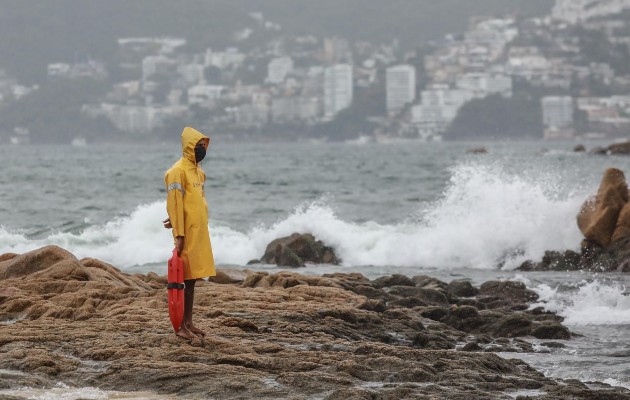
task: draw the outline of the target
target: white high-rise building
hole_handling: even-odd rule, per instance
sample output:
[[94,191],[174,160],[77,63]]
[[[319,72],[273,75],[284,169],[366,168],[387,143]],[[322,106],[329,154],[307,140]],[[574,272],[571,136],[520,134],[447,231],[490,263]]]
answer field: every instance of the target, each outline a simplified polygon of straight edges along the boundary
[[386,96],[387,111],[390,113],[395,113],[403,109],[405,105],[414,101],[416,96],[416,71],[414,67],[410,65],[398,65],[387,69],[386,77],[387,81]]
[[473,99],[474,95],[472,91],[461,89],[452,89],[447,85],[441,85],[437,84],[429,87],[421,93],[421,104],[412,107],[412,122],[416,127],[421,138],[426,139],[440,134],[444,132],[456,117],[459,110],[465,103]]
[[324,117],[329,120],[333,118],[338,112],[348,107],[352,104],[353,96],[353,71],[351,66],[346,64],[338,64],[333,66],[326,68],[324,72]]
[[573,98],[569,96],[550,96],[542,98],[543,121],[545,130],[545,139],[561,139],[572,138],[574,133],[573,127],[574,117],[574,105]]
[[268,65],[268,71],[267,82],[274,84],[279,84],[283,82],[288,74],[293,70],[294,66],[293,60],[289,57],[280,57],[278,58],[274,58]]

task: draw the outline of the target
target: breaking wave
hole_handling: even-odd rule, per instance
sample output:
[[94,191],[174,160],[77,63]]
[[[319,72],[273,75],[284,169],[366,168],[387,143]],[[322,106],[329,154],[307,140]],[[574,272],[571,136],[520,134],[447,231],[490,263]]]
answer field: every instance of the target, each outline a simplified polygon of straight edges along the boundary
[[[451,268],[460,267],[483,269],[502,268],[513,269],[526,259],[539,259],[546,250],[575,249],[582,238],[575,224],[575,216],[586,193],[563,194],[555,185],[553,177],[529,179],[488,166],[463,164],[453,169],[450,181],[438,201],[426,205],[412,217],[402,218],[398,224],[382,224],[374,221],[359,223],[345,220],[324,200],[302,204],[276,223],[251,227],[246,231],[210,221],[210,232],[217,264],[244,265],[247,261],[260,257],[271,240],[297,232],[311,232],[319,239],[334,247],[346,266],[373,265],[385,266]],[[95,257],[123,268],[165,262],[172,247],[172,239],[161,223],[165,215],[165,202],[160,201],[138,207],[126,217],[118,218],[103,225],[91,226],[80,233],[62,232],[53,233],[42,239],[33,239],[0,227],[0,252],[25,252],[51,243],[62,246],[80,257]]]

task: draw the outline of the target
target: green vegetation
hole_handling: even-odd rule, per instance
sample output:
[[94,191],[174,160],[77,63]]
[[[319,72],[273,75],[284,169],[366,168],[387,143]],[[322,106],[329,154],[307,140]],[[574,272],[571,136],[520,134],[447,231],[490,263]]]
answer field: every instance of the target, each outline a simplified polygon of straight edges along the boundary
[[515,139],[522,138],[541,138],[543,134],[542,112],[540,104],[540,98],[525,94],[517,94],[510,98],[505,98],[500,95],[494,95],[481,99],[476,99],[466,104],[460,109],[456,118],[445,135],[446,140],[469,140],[495,138]]
[[353,139],[363,134],[371,134],[374,130],[376,125],[368,120],[370,116],[381,115],[385,115],[385,88],[383,83],[379,86],[364,88],[355,87],[354,92],[354,99],[352,105],[348,108],[338,113],[332,121],[313,126],[310,130],[309,135],[316,137],[324,137],[332,141]]
[[611,43],[604,32],[599,31],[588,30],[578,26],[575,30],[575,35],[579,40],[580,50],[582,58],[588,63],[595,59],[599,63],[609,64],[616,74],[621,75],[625,75],[630,74],[630,49],[623,43],[619,44]]

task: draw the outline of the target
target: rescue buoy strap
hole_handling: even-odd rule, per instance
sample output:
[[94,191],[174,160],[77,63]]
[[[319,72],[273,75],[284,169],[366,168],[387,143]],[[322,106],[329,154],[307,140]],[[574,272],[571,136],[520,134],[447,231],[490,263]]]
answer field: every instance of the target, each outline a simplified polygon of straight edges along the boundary
[[181,283],[173,282],[175,283],[167,283],[167,289],[177,289],[182,290],[185,288],[185,284]]

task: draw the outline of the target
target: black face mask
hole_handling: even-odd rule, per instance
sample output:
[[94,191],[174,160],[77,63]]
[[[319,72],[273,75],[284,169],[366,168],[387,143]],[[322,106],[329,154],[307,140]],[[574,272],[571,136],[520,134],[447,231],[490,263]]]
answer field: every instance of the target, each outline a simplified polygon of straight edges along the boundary
[[206,150],[204,146],[197,146],[194,148],[195,158],[196,162],[198,163],[202,161],[205,158],[206,154]]

